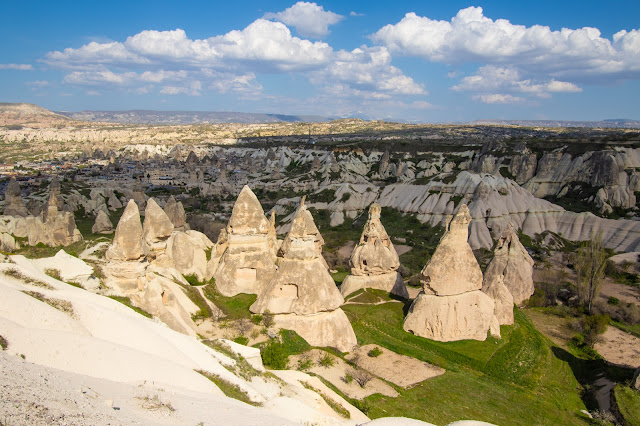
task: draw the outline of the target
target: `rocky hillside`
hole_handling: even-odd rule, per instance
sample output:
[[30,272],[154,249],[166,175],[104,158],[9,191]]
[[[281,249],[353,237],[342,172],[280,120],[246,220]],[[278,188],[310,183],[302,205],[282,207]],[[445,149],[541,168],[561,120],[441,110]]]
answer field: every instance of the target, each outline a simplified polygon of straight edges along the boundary
[[95,122],[130,124],[151,124],[155,125],[162,124],[192,124],[249,123],[308,122],[324,122],[330,119],[319,116],[304,115],[298,116],[279,114],[228,112],[194,111],[167,111],[145,110],[129,110],[127,111],[82,111],[76,112],[60,111],[56,113],[77,120]]

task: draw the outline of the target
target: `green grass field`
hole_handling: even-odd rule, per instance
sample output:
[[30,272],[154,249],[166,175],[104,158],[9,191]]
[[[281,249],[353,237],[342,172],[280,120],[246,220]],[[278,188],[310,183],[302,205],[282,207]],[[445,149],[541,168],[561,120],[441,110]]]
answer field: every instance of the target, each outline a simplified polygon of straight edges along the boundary
[[618,384],[614,389],[615,398],[618,405],[619,412],[627,423],[630,425],[640,425],[640,392],[632,390],[630,387]]
[[427,380],[410,389],[395,388],[401,396],[392,398],[377,394],[366,398],[364,403],[369,407],[368,414],[371,418],[387,416],[406,416],[438,424],[446,424],[455,420],[470,419],[485,421],[501,425],[530,425],[589,424],[586,416],[579,412],[586,408],[580,397],[582,388],[576,379],[568,362],[556,356],[552,343],[537,331],[522,312],[515,311],[515,325],[501,327],[502,339],[489,338],[485,341],[436,342],[407,333],[402,328],[404,305],[396,301],[379,305],[344,305],[343,309],[350,319],[360,345],[374,343],[383,347],[445,368],[447,372],[441,376]]

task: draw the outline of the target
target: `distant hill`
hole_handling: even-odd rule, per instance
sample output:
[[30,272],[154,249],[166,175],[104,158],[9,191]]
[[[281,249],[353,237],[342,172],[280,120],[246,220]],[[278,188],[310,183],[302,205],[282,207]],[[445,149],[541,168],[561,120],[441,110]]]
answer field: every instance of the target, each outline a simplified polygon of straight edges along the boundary
[[75,120],[131,124],[210,124],[233,123],[242,123],[246,124],[255,123],[298,122],[324,122],[332,120],[327,117],[308,115],[295,116],[291,115],[255,113],[196,111],[166,111],[144,110],[129,110],[127,111],[89,111],[71,112],[61,111],[57,113]]
[[555,120],[498,120],[488,119],[486,120],[478,120],[469,124],[477,124],[481,125],[485,124],[494,125],[515,125],[529,127],[570,127],[593,128],[640,128],[640,120],[620,119],[607,119],[600,121],[577,121]]
[[55,117],[64,118],[59,115],[51,111],[37,105],[28,103],[0,103],[0,114],[13,115],[17,117],[38,116]]
[[0,103],[0,125],[5,126],[20,126],[25,125],[37,128],[49,127],[57,125],[65,125],[70,121],[67,117],[59,115],[51,111],[34,104],[26,103]]

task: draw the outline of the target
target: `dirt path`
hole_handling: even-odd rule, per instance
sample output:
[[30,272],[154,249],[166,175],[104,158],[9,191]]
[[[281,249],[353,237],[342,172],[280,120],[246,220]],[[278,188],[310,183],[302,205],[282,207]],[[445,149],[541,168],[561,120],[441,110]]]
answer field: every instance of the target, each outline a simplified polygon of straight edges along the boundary
[[[345,377],[353,368],[342,359],[319,349],[314,349],[303,354],[289,357],[289,368],[294,369],[298,366],[300,362],[310,359],[312,366],[304,372],[314,373],[328,381],[350,398],[361,399],[376,393],[392,397],[398,397],[397,391],[392,387],[378,378],[374,378],[363,387],[359,386],[354,379],[348,384]],[[319,364],[319,360],[326,356],[330,357],[334,361],[331,366],[324,367]]]
[[[396,353],[379,345],[369,344],[361,347],[351,355],[347,357],[352,361],[357,357],[359,365],[380,377],[399,386],[407,388],[415,385],[425,380],[444,374],[445,370],[441,368],[414,358]],[[381,351],[380,355],[374,357],[367,354],[376,348]]]
[[594,349],[609,362],[619,365],[635,368],[640,366],[640,338],[624,332],[614,327],[609,326],[606,332],[600,336],[599,342],[595,345]]

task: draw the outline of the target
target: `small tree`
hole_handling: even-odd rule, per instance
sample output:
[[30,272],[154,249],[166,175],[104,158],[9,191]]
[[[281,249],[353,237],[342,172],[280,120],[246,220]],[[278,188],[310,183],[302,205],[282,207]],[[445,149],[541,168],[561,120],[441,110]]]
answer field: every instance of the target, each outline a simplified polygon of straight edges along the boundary
[[589,314],[592,314],[592,306],[599,294],[602,286],[606,264],[606,253],[602,245],[602,233],[598,232],[595,236],[592,235],[591,239],[585,243],[577,250],[575,264],[577,289],[579,298],[582,303],[586,305]]

